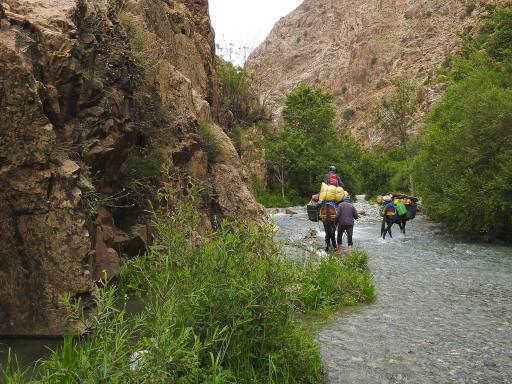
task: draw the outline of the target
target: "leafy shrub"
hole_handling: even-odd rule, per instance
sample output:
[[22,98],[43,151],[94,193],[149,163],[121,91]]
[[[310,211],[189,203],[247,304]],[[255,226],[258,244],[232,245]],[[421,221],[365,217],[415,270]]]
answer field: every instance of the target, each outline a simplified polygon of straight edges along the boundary
[[340,176],[353,194],[360,191],[360,168],[363,150],[359,143],[347,132],[340,132],[335,129],[335,111],[332,102],[332,95],[328,92],[319,88],[312,88],[306,84],[301,84],[288,94],[283,112],[285,126],[276,132],[268,135],[265,145],[265,153],[271,177],[271,187],[273,191],[280,189],[283,199],[285,195],[284,190],[285,185],[297,191],[299,195],[307,198],[312,194],[318,192],[322,179],[330,165],[336,165]]
[[434,219],[442,221],[452,230],[468,233],[481,233],[488,237],[497,237],[506,238],[512,229],[512,220],[510,215],[512,204],[510,199],[512,180],[512,132],[510,128],[512,121],[512,78],[507,73],[497,70],[492,63],[481,54],[477,54],[467,61],[459,63],[455,70],[461,78],[449,88],[444,99],[432,112],[427,125],[423,148],[418,158],[416,167],[420,190],[426,210]]
[[306,204],[308,200],[303,197],[298,196],[297,192],[287,186],[285,189],[285,197],[283,198],[281,193],[273,191],[264,191],[260,189],[256,191],[255,197],[258,202],[259,203],[268,208],[281,207],[288,207],[301,205],[302,206]]
[[211,127],[203,122],[199,126],[198,130],[201,137],[203,147],[208,156],[208,160],[213,161],[221,152],[221,144],[219,140],[212,131]]
[[355,250],[352,254],[344,256],[341,261],[335,258],[325,258],[320,261],[319,265],[309,262],[306,266],[301,279],[301,290],[299,294],[299,300],[305,310],[314,311],[329,309],[345,305],[353,305],[363,302],[369,302],[374,300],[375,294],[371,276],[367,270],[367,254],[361,251]]
[[349,121],[355,113],[354,109],[350,107],[346,109],[345,110],[343,113],[343,118],[345,121]]
[[489,14],[487,18],[493,32],[483,40],[480,36],[466,44],[465,52],[455,57],[452,70],[448,73],[451,83],[444,98],[430,114],[427,124],[423,148],[416,161],[416,171],[426,211],[435,219],[441,221],[454,231],[474,235],[482,235],[488,239],[500,238],[509,241],[512,228],[512,186],[512,90],[512,76],[509,69],[512,52],[509,44],[512,38],[512,4],[504,7],[488,8]]
[[[35,369],[37,379],[26,382],[39,383],[107,382],[115,383],[319,383],[322,373],[319,352],[311,334],[296,319],[296,304],[302,301],[303,309],[334,308],[340,305],[369,300],[373,297],[370,276],[365,270],[364,257],[360,255],[344,262],[332,260],[304,268],[281,256],[274,243],[271,228],[260,228],[250,224],[229,225],[222,223],[202,240],[197,237],[196,231],[201,219],[199,212],[191,208],[195,203],[192,198],[178,205],[173,213],[155,216],[156,239],[146,256],[123,262],[120,287],[101,286],[96,293],[96,307],[83,319],[87,334],[79,339],[65,338],[63,345],[50,356],[37,362]],[[144,299],[145,307],[139,314],[128,314],[126,309],[127,293]],[[21,374],[14,364],[0,370],[0,376],[8,383]],[[313,286],[317,287],[314,295],[308,294]]]
[[263,114],[262,107],[260,106],[258,98],[253,90],[255,80],[254,76],[248,73],[244,68],[236,67],[230,63],[220,58],[217,58],[216,65],[222,92],[221,107],[222,113],[227,114],[229,110],[233,115],[235,119],[235,123],[242,126],[247,126],[260,119],[259,116]]
[[470,16],[472,14],[476,7],[476,4],[474,3],[469,3],[471,4],[467,4],[465,12],[467,16]]

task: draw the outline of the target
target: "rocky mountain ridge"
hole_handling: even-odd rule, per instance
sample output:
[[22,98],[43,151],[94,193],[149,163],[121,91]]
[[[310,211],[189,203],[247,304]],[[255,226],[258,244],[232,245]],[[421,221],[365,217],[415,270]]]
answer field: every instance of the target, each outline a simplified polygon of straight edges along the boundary
[[458,34],[465,30],[478,27],[478,15],[481,10],[479,3],[469,0],[363,0],[305,0],[298,8],[277,23],[268,37],[250,56],[246,67],[255,72],[261,83],[259,87],[260,98],[274,114],[275,123],[279,125],[284,95],[300,82],[329,89],[335,95],[335,103],[340,121],[347,124],[352,133],[366,145],[371,146],[382,142],[386,135],[372,127],[371,110],[381,98],[391,92],[393,79],[398,76],[408,77],[419,86],[424,100],[421,113],[425,113],[442,96],[443,86],[430,83],[437,68],[441,66],[457,48],[460,40]]
[[[88,299],[98,279],[117,276],[120,258],[134,256],[149,241],[150,223],[131,209],[134,192],[120,187],[128,159],[139,156],[129,167],[143,166],[154,156],[157,167],[165,166],[166,189],[178,195],[192,186],[202,191],[198,202],[204,215],[203,226],[208,227],[218,216],[238,220],[240,212],[258,222],[266,221],[264,210],[253,198],[247,186],[249,180],[231,140],[218,123],[220,94],[215,64],[214,32],[210,23],[207,0],[144,0],[122,1],[100,0],[4,0],[0,5],[0,234],[3,246],[0,252],[0,335],[58,335],[68,328],[63,297]],[[216,142],[215,156],[205,149],[208,140]],[[119,229],[121,217],[131,216],[124,229]],[[208,136],[202,136],[200,126],[207,126]],[[141,180],[132,180],[138,186]]]

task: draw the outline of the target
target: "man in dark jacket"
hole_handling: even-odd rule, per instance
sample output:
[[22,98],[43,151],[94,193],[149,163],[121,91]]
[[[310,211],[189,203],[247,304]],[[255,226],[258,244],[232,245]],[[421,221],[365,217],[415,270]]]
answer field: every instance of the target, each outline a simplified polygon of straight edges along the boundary
[[337,211],[335,225],[338,225],[337,246],[336,252],[339,254],[341,250],[342,240],[343,234],[345,231],[347,235],[348,247],[348,253],[351,254],[353,245],[352,238],[353,234],[354,220],[359,218],[356,210],[354,206],[350,201],[350,197],[347,193],[344,198],[343,202],[339,204]]
[[328,173],[326,173],[324,177],[323,182],[328,185],[335,185],[344,188],[346,187],[340,178],[336,173],[336,167],[334,166],[330,166],[329,169]]

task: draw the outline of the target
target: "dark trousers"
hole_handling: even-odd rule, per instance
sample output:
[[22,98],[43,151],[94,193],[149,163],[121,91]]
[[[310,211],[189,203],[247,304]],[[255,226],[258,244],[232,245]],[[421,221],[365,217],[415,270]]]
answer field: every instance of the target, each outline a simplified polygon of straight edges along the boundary
[[353,245],[352,239],[353,233],[353,229],[354,225],[339,225],[338,228],[337,240],[337,244],[341,246],[342,242],[343,233],[346,232],[347,236],[348,245],[351,246]]

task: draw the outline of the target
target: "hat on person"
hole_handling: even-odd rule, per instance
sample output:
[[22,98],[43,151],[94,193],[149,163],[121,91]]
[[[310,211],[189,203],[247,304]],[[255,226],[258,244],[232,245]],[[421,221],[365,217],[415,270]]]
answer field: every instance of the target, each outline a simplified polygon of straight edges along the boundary
[[392,201],[392,197],[391,195],[387,195],[383,197],[383,201],[386,202],[390,202]]
[[346,194],[343,199],[344,201],[348,201],[352,199],[351,198],[349,194]]
[[330,166],[329,168],[329,172],[336,172],[336,167],[334,166]]

